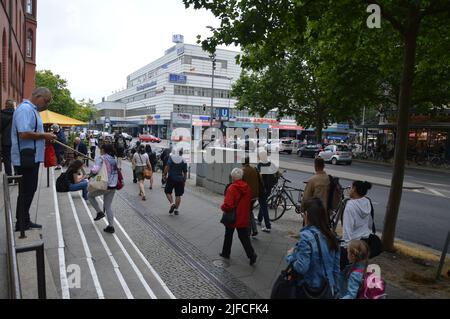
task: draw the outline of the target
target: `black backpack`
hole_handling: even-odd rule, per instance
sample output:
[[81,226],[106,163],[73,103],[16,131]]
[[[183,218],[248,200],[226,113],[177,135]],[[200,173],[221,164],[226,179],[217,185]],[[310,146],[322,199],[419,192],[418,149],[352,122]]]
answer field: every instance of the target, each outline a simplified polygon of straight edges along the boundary
[[328,197],[327,206],[328,210],[336,210],[339,206],[340,203],[343,199],[343,189],[341,185],[340,186],[339,178],[329,175],[329,181],[330,181]]
[[59,193],[65,193],[69,192],[69,186],[70,184],[68,179],[66,173],[62,173],[57,179],[56,182],[55,187],[56,185],[56,191]]

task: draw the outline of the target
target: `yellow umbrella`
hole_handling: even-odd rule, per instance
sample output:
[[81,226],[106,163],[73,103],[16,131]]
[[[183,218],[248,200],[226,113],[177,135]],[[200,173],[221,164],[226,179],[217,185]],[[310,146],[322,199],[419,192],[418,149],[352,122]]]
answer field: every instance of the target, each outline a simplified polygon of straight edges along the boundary
[[63,115],[47,110],[46,111],[40,112],[41,117],[43,122],[43,124],[55,124],[55,123],[61,126],[81,126],[86,125],[88,124],[77,120]]

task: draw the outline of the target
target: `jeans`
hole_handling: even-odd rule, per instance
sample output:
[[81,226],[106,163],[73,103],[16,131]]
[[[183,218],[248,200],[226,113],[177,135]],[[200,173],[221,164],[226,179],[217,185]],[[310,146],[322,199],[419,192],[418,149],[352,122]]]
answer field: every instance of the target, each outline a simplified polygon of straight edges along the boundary
[[70,192],[80,191],[81,190],[83,195],[82,195],[85,200],[88,200],[88,192],[87,190],[89,182],[86,180],[84,180],[77,184],[70,184],[69,189]]
[[90,147],[91,157],[94,161],[95,160],[96,150],[96,146],[92,146]]
[[102,191],[96,191],[89,193],[88,197],[89,201],[96,211],[98,213],[104,211],[100,207],[96,199],[96,197],[103,196],[104,198],[104,206],[108,221],[109,225],[109,226],[113,226],[114,222],[114,214],[111,208],[114,197],[116,191],[117,190],[113,189],[112,190]]
[[36,191],[38,187],[39,172],[40,164],[38,163],[32,168],[27,168],[15,167],[15,171],[22,176],[22,178],[19,184],[19,191],[18,195],[17,204],[16,215],[17,223],[20,223],[21,217],[25,227],[30,223],[30,215],[29,211]]
[[258,220],[260,223],[264,220],[266,228],[271,230],[271,224],[268,211],[268,205],[267,200],[270,193],[266,192],[262,192],[259,198],[259,203],[260,207],[259,211]]
[[[251,244],[249,233],[249,229],[247,228],[237,228],[238,235],[244,249],[248,258],[252,258],[255,254],[255,252]],[[236,228],[232,228],[226,227],[225,233],[225,237],[223,246],[222,255],[225,256],[229,257],[231,253],[232,242],[235,229]]]

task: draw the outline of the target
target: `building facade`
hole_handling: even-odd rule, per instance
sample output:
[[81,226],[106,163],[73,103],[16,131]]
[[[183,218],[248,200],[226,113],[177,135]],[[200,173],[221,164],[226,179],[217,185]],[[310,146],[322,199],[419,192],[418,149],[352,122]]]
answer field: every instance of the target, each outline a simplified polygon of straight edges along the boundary
[[[175,45],[167,50],[163,57],[138,70],[127,77],[127,88],[108,97],[101,103],[97,105],[99,113],[96,123],[99,127],[122,128],[134,134],[141,133],[146,131],[164,139],[170,136],[173,114],[187,114],[191,116],[193,134],[198,136],[206,128],[210,126],[210,115],[214,114],[213,126],[219,126],[217,120],[223,116],[227,119],[222,123],[225,127],[248,128],[268,128],[273,127],[285,131],[291,131],[295,134],[302,129],[296,125],[294,119],[286,119],[281,122],[276,120],[276,112],[270,112],[264,119],[250,115],[248,111],[239,111],[235,107],[237,101],[230,96],[231,86],[240,78],[241,68],[236,62],[236,57],[240,52],[218,49],[215,58],[215,69],[213,70],[213,58],[199,46],[187,44],[179,41]],[[214,105],[211,113],[211,104]]]
[[0,0],[0,43],[1,47],[0,56],[0,96],[1,106],[3,109],[6,99],[13,99],[19,104],[23,98],[28,98],[35,87],[36,53],[37,0]]

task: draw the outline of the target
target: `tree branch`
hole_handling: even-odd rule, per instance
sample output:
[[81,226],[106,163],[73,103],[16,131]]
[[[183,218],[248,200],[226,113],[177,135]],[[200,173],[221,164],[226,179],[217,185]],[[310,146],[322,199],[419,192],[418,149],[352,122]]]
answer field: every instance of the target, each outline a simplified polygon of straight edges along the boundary
[[387,10],[376,0],[362,0],[364,1],[368,4],[375,4],[379,6],[380,7],[382,16],[391,23],[392,26],[400,32],[402,36],[406,36],[406,31],[404,26],[396,19],[394,17],[391,13]]

